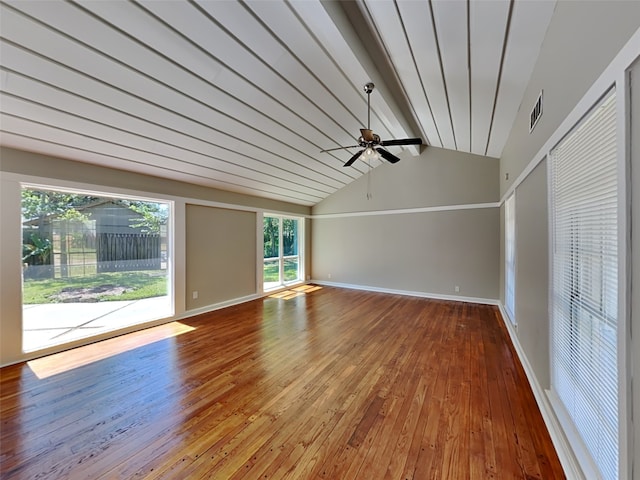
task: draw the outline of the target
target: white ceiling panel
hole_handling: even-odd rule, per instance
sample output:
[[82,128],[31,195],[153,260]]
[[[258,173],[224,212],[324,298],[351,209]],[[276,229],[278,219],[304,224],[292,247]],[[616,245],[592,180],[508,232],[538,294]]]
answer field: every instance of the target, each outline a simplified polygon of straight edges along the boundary
[[432,3],[439,47],[442,53],[442,73],[444,77],[448,95],[448,105],[454,132],[456,149],[465,152],[471,152],[471,144],[470,87],[469,80],[470,72],[468,60],[469,56],[468,19],[467,13],[468,3],[461,1],[438,0]]
[[[166,142],[172,133],[184,140],[194,139],[204,144],[200,151],[220,155],[219,151],[228,143],[228,137],[204,125],[191,121],[184,123],[190,133],[186,134],[167,127],[174,123],[178,123],[184,118],[149,104],[138,105],[143,100],[131,99],[125,94],[117,90],[103,92],[95,88],[86,92],[74,87],[87,85],[70,71],[48,63],[43,63],[39,58],[27,55],[12,46],[4,46],[3,51],[5,60],[8,64],[19,63],[25,72],[45,73],[44,77],[50,80],[58,77],[60,73],[67,73],[57,85],[50,87],[39,80],[32,80],[30,85],[20,86],[30,79],[23,79],[17,74],[8,75],[4,91],[8,94],[17,95],[23,98],[46,98],[46,103],[70,111],[74,104],[68,97],[75,97],[77,101],[84,101],[84,117],[91,113],[97,124],[105,121],[103,109],[119,115],[117,125],[122,126],[126,119],[136,122],[138,132],[141,124],[161,130],[154,136],[160,144]],[[275,175],[286,176],[288,181],[306,181],[326,193],[333,191],[341,185],[334,182],[327,185],[326,179],[311,178],[311,172],[303,166],[297,165],[239,140],[231,148],[223,152],[224,157],[239,155],[235,152],[242,152],[247,156],[234,163]],[[143,116],[139,117],[133,116],[130,111],[142,112]],[[26,60],[33,60],[34,65],[25,68]],[[39,83],[43,88],[36,88]],[[93,99],[88,99],[92,93]]]
[[505,53],[499,92],[496,99],[495,113],[488,148],[486,155],[494,157],[500,157],[523,96],[555,7],[555,2],[524,2],[520,1],[514,3],[509,32],[505,48]]
[[207,179],[211,177],[215,179],[216,185],[235,191],[242,189],[246,192],[260,192],[281,200],[290,201],[297,197],[305,198],[305,201],[318,201],[318,196],[307,194],[296,189],[271,185],[262,180],[258,181],[222,172],[180,159],[173,158],[166,154],[145,151],[141,148],[133,149],[120,143],[115,139],[108,141],[86,136],[72,131],[63,130],[43,124],[33,122],[7,114],[3,119],[3,130],[9,133],[20,131],[29,131],[32,138],[36,138],[48,143],[64,147],[72,145],[74,149],[106,156],[138,165],[136,171],[144,171],[144,167],[172,173],[171,178],[175,178],[175,173],[185,173],[195,178]]
[[[277,8],[268,2],[254,1],[249,3],[251,9],[289,51],[290,55],[281,58],[274,64],[279,72],[295,80],[296,84],[304,85],[310,99],[322,108],[338,111],[343,110],[347,116],[343,120],[342,126],[347,129],[348,139],[353,142],[357,140],[359,127],[364,126],[363,122],[366,115],[366,103],[363,95],[354,94],[341,99],[336,93],[355,87],[352,82],[336,65],[317,38],[313,36],[308,26],[300,22],[298,14],[289,4],[279,3]],[[386,139],[393,134],[382,125],[376,131]],[[362,112],[361,116],[356,114]]]
[[409,97],[413,98],[423,95],[427,98],[443,148],[457,149],[450,113],[447,88],[442,71],[438,39],[432,18],[429,1],[412,1],[397,3],[401,19],[410,42],[412,54],[420,81],[420,89],[408,92]]
[[[110,65],[112,83],[121,88],[126,84],[131,85],[137,82],[140,86],[138,90],[132,89],[138,96],[142,96],[142,88],[147,84],[147,96],[153,103],[162,104],[162,98],[171,109],[183,115],[216,125],[225,125],[224,131],[231,135],[243,138],[257,137],[261,144],[268,148],[273,137],[278,138],[302,154],[309,146],[307,141],[295,133],[270,120],[266,116],[235,100],[223,92],[219,92],[215,106],[208,105],[207,101],[209,86],[202,80],[168,62],[124,37],[119,37],[120,42],[112,42],[100,35],[87,33],[87,38],[78,38],[97,51],[102,52],[112,58],[121,50],[125,53],[120,57],[128,66]],[[71,24],[80,20],[72,15],[62,14],[65,20],[59,27],[62,32],[68,30]],[[147,62],[137,66],[136,61],[143,54],[147,55]],[[97,22],[92,31],[100,31],[104,24]],[[330,171],[323,166],[318,166],[319,170],[325,173]],[[142,79],[138,74],[138,70],[148,77]],[[164,77],[168,80],[162,82],[153,80]],[[78,54],[72,51],[69,56]],[[156,62],[148,61],[155,58]]]
[[[302,177],[275,169],[264,163],[252,162],[250,158],[241,156],[231,151],[222,152],[225,157],[217,157],[221,152],[212,152],[207,145],[192,138],[188,144],[182,136],[173,143],[166,141],[161,142],[156,139],[166,134],[169,141],[172,132],[168,131],[158,132],[146,125],[140,126],[147,129],[141,134],[136,125],[131,123],[131,117],[122,118],[124,124],[119,123],[117,118],[110,124],[90,119],[77,112],[78,97],[65,98],[57,108],[53,105],[41,105],[13,94],[15,89],[11,88],[12,94],[4,96],[3,105],[4,113],[15,117],[46,125],[56,125],[65,124],[67,128],[83,136],[97,138],[108,138],[117,144],[143,150],[143,151],[165,155],[185,163],[185,168],[200,166],[210,170],[217,175],[229,174],[252,181],[261,181],[267,184],[288,189],[296,189],[311,196],[321,198],[332,189],[320,185]],[[31,90],[37,90],[39,86],[26,85]],[[114,112],[105,111],[105,119]],[[235,162],[223,159],[232,156]],[[255,168],[249,168],[251,163]]]
[[[311,206],[368,171],[363,161],[345,169],[344,163],[357,149],[320,153],[324,149],[357,144],[360,129],[367,123],[367,99],[362,87],[368,80],[377,83],[371,98],[371,128],[383,139],[421,137],[425,144],[491,156],[501,155],[554,9],[553,1],[359,0],[353,3],[314,0],[300,1],[81,1],[0,1],[0,142],[7,146],[254,195]],[[410,146],[389,148],[396,156],[404,149],[415,155],[420,149]]]
[[[124,159],[108,154],[103,154],[88,150],[84,151],[78,147],[70,147],[58,144],[49,140],[15,134],[2,130],[0,134],[0,142],[18,149],[68,159],[77,160],[78,152],[82,152],[82,162],[102,166],[106,166],[122,170],[172,179],[198,185],[210,187],[283,201],[292,202],[292,197],[288,195],[280,195],[262,189],[257,190],[239,185],[223,182],[210,175],[194,175],[183,170],[171,171],[171,175],[167,175],[167,168],[139,162],[135,159]],[[305,204],[298,201],[294,203]]]
[[365,1],[366,8],[374,24],[386,51],[389,56],[411,104],[412,108],[429,144],[438,147],[443,147],[442,141],[420,74],[416,64],[414,46],[407,35],[406,28],[398,12],[396,2],[382,2],[374,0]]
[[496,96],[499,86],[499,81],[503,51],[505,47],[505,38],[511,1],[507,0],[473,1],[470,6],[470,39],[471,61],[470,65],[471,75],[471,152],[480,155],[486,155]]
[[[359,119],[358,128],[366,125],[366,99],[363,93],[363,85],[372,80],[378,81],[378,75],[376,71],[367,71],[366,64],[367,59],[359,55],[360,49],[356,48],[355,34],[352,30],[342,29],[330,19],[329,14],[319,2],[310,2],[294,2],[289,4],[299,18],[304,22],[307,29],[322,47],[330,61],[338,67],[339,71],[335,76],[342,75],[346,82],[346,86],[330,85],[332,92],[348,92],[352,89],[353,95],[340,95],[348,100],[347,105]],[[390,138],[404,138],[413,136],[419,132],[412,132],[403,126],[402,120],[389,104],[378,88],[372,101],[371,110],[371,127],[377,131],[385,129],[389,132]],[[326,76],[325,72],[332,71],[328,67],[322,69],[322,79]],[[338,141],[335,145],[329,145],[324,148],[329,148],[341,145]],[[265,2],[255,2],[261,4]]]

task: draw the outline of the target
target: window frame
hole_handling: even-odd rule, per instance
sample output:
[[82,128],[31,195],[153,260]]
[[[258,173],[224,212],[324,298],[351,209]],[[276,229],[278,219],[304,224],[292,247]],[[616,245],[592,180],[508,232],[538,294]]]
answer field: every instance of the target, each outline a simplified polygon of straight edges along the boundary
[[505,282],[505,310],[509,319],[515,327],[517,324],[515,312],[516,304],[516,246],[517,242],[516,233],[516,194],[514,190],[504,202],[505,208],[505,212],[504,216],[505,220]]
[[[180,301],[180,292],[184,290],[184,280],[178,275],[176,257],[180,250],[179,246],[184,244],[183,239],[178,237],[185,235],[176,228],[179,223],[176,217],[176,212],[181,204],[184,209],[184,203],[175,197],[161,194],[137,191],[115,187],[91,184],[86,185],[77,182],[57,179],[36,177],[25,175],[15,175],[16,183],[21,196],[23,189],[41,190],[109,198],[110,199],[124,199],[155,203],[163,203],[168,205],[168,212],[166,248],[167,295],[168,307],[165,315],[148,319],[128,325],[98,332],[96,334],[54,344],[47,345],[37,349],[25,349],[23,332],[24,324],[21,316],[20,324],[22,325],[20,350],[22,354],[30,356],[37,352],[59,351],[63,348],[78,346],[116,336],[125,331],[130,331],[166,323],[184,311],[184,301]],[[20,210],[17,217],[21,218],[22,201],[18,198],[17,205]],[[24,309],[22,295],[19,299],[20,312]],[[20,292],[23,288],[21,283]]]
[[[305,278],[304,257],[304,217],[282,214],[264,212],[258,218],[258,229],[260,237],[262,240],[259,244],[260,249],[259,262],[261,268],[258,269],[258,274],[263,292],[268,292],[299,283],[303,283]],[[279,220],[278,225],[278,256],[265,258],[264,255],[264,222],[265,218],[276,218]],[[283,232],[283,226],[284,220],[294,220],[297,224],[296,240],[297,246],[297,255],[284,255]],[[278,260],[278,281],[267,287],[264,278],[264,267],[266,262],[272,262]],[[298,258],[298,274],[296,279],[287,281],[285,279],[284,264],[286,260],[294,259]]]

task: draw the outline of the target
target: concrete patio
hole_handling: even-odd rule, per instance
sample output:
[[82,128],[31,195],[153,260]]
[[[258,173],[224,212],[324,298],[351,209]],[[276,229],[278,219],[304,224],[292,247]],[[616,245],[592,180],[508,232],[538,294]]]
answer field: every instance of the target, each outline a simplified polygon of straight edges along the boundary
[[121,328],[135,324],[171,316],[172,312],[170,296],[162,296],[145,299],[129,301],[118,301],[87,303],[65,303],[25,305],[23,311],[23,351],[34,351],[50,346],[65,343]]

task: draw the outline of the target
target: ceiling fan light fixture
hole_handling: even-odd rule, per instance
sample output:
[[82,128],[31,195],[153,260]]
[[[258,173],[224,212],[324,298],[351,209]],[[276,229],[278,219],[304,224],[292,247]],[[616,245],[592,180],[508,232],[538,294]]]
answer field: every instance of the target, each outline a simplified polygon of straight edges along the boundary
[[362,148],[357,152],[342,166],[347,167],[352,165],[356,160],[360,159],[370,164],[371,160],[380,160],[381,158],[391,163],[397,163],[401,159],[385,149],[378,147],[417,145],[421,145],[423,141],[419,138],[410,138],[383,140],[371,130],[370,125],[371,112],[370,95],[375,88],[374,83],[370,82],[364,85],[364,90],[367,95],[367,128],[361,128],[358,140],[358,145],[354,145],[321,150],[321,152],[328,152],[336,150],[356,148]]
[[379,160],[380,156],[380,154],[372,147],[367,147],[361,155],[360,157],[363,161],[378,160]]

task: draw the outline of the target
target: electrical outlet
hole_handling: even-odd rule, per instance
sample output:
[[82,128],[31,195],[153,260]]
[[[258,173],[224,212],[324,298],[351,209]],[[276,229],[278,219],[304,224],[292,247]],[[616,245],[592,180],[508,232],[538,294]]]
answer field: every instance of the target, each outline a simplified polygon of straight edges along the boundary
[[454,287],[455,293],[459,293],[460,291],[460,287],[457,285]]
[[331,279],[331,273],[328,273],[328,279]]
[[193,291],[192,294],[192,299],[198,299],[198,291]]

